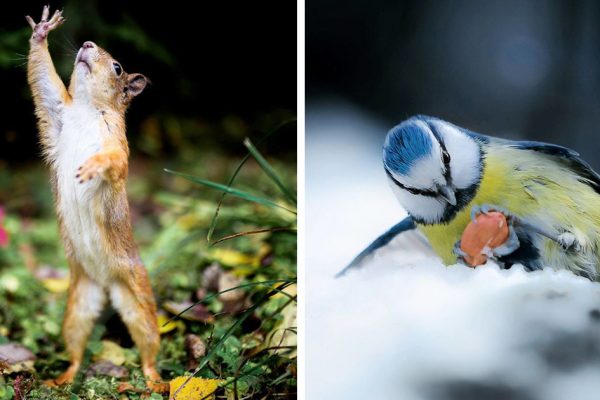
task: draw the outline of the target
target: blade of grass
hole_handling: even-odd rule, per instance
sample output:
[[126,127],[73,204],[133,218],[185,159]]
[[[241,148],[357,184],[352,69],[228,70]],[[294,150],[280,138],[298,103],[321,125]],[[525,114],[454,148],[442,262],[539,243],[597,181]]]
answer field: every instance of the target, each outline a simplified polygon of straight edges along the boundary
[[240,314],[238,318],[227,330],[209,351],[205,355],[200,364],[181,386],[177,389],[173,395],[175,399],[179,393],[199,371],[207,365],[215,355],[218,348],[222,346],[229,336],[231,336],[235,329],[239,327],[256,309],[271,297],[292,284],[292,282],[287,282],[280,285],[275,289],[271,290],[250,307]]
[[294,194],[286,187],[281,179],[273,168],[269,163],[262,155],[256,147],[255,147],[248,137],[244,141],[245,146],[268,176],[269,176],[287,198],[295,205],[297,204],[297,200]]
[[273,228],[268,228],[251,231],[240,232],[234,234],[228,235],[217,240],[210,245],[213,246],[221,242],[239,237],[255,234],[270,232],[289,231],[296,231],[296,228],[290,227],[275,227]]
[[[271,285],[277,283],[288,283],[292,284],[297,282],[294,280],[276,279],[278,280],[270,280],[257,282],[253,282],[241,285],[218,292],[207,296],[191,305],[180,312],[176,315],[171,318],[163,324],[163,327],[173,321],[177,319],[183,314],[194,307],[220,295],[221,294],[235,290],[250,287],[262,285]],[[276,288],[272,289],[278,291],[288,297],[292,297],[291,295]]]
[[182,177],[193,182],[213,188],[244,199],[250,201],[266,206],[279,208],[295,214],[298,212],[287,208],[268,199],[256,196],[247,192],[224,185],[207,180],[191,175],[167,169],[164,169],[165,172]]
[[[221,197],[218,203],[214,213],[208,233],[206,238],[209,243],[216,227],[216,222],[223,202],[227,194],[228,193],[224,192]],[[293,122],[297,122],[295,118],[285,121],[278,125],[258,140],[257,145],[260,145],[267,140],[270,136],[278,131],[285,126]],[[231,176],[226,186],[231,186],[240,171],[242,167],[245,163],[250,157],[249,151],[243,158],[236,168],[234,172]]]

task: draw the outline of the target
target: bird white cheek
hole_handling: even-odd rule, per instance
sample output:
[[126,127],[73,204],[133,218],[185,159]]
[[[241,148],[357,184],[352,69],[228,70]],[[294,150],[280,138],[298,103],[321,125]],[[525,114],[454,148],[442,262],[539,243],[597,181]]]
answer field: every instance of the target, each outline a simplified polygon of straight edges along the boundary
[[452,181],[454,186],[461,189],[468,188],[479,180],[481,171],[480,165],[481,161],[481,156],[479,146],[474,140],[470,138],[453,126],[449,124],[441,122],[435,122],[436,128],[444,140],[444,143],[448,152],[451,156],[450,167],[452,174]]
[[444,214],[446,203],[441,201],[434,197],[415,195],[395,185],[389,178],[388,181],[392,190],[402,207],[412,216],[429,223],[435,223],[439,222]]

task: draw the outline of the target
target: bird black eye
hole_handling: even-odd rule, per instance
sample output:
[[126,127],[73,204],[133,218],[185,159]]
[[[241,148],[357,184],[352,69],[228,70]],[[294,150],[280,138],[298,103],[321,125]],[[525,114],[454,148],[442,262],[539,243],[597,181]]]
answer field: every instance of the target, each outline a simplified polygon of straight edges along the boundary
[[117,76],[119,76],[123,73],[122,68],[120,64],[116,62],[114,62],[113,65],[114,70]]
[[445,150],[443,150],[442,153],[442,159],[445,165],[449,164],[451,159],[449,153]]

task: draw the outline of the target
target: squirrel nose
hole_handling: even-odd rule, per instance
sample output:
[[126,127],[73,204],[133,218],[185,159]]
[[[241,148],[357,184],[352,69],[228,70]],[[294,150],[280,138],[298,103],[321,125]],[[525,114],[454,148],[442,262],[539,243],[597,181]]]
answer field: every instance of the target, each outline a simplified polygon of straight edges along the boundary
[[90,41],[85,41],[87,42],[84,42],[82,47],[85,49],[92,48],[96,47],[94,43]]

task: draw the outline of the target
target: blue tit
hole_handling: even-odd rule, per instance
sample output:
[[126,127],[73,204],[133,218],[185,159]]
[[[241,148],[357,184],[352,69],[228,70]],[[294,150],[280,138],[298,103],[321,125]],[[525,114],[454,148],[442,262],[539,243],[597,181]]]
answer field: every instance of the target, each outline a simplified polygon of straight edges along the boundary
[[503,212],[510,222],[510,240],[501,248],[494,250],[493,257],[506,268],[518,262],[528,270],[535,270],[547,266],[568,270],[596,281],[600,276],[600,176],[573,150],[555,145],[530,141],[511,141],[478,134],[436,118],[425,116],[415,116],[390,129],[383,147],[383,166],[393,192],[409,216],[380,237],[354,259],[338,276],[362,264],[364,260],[396,237],[416,232],[424,235],[433,250],[445,264],[452,265],[461,260],[460,239],[467,225],[477,213],[495,210]]

